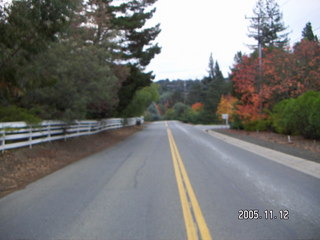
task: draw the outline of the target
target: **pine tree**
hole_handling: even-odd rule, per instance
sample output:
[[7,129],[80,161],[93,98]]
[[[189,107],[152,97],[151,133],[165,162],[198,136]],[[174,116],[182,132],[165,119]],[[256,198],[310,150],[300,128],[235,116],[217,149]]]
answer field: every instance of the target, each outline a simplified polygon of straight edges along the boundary
[[136,91],[151,84],[151,81],[154,77],[152,72],[144,73],[145,68],[155,56],[155,55],[160,53],[161,48],[153,42],[160,32],[160,26],[159,24],[153,27],[145,28],[144,27],[148,19],[152,18],[153,14],[155,13],[155,9],[149,10],[156,1],[156,0],[128,0],[117,6],[112,6],[110,9],[112,16],[111,22],[113,27],[121,32],[124,36],[121,45],[121,49],[122,57],[128,62],[127,66],[130,68],[130,73],[127,79],[123,83],[118,95],[119,97],[119,105],[117,110],[120,115],[122,114],[124,110],[131,101]]
[[147,66],[151,60],[156,54],[160,53],[160,47],[156,44],[151,44],[153,42],[160,32],[160,26],[159,24],[153,27],[148,28],[144,28],[147,20],[151,19],[156,9],[148,10],[157,0],[151,0],[147,1],[143,0],[128,0],[118,6],[111,6],[112,21],[113,27],[123,32],[124,38],[122,42],[122,49],[123,57],[128,60],[137,60],[136,64],[142,67]]
[[208,74],[209,72],[209,78],[212,79],[213,79],[215,75],[214,66],[214,62],[212,53],[211,52],[209,59],[209,63],[208,68],[209,66]]
[[316,41],[317,43],[318,39],[316,35],[314,35],[312,28],[312,26],[310,22],[308,22],[302,32],[302,38],[310,41]]
[[77,0],[68,1],[60,0],[53,1],[45,0],[41,1],[35,0],[23,0],[19,1],[13,1],[11,5],[1,6],[0,13],[0,86],[0,101],[1,105],[14,104],[27,90],[25,87],[25,82],[21,81],[21,76],[18,76],[18,72],[35,56],[49,47],[51,43],[58,41],[62,33],[69,24],[69,20],[73,14],[73,11],[76,4]]
[[[59,112],[60,118],[88,117],[101,118],[110,116],[118,104],[118,112],[122,112],[132,100],[136,91],[150,84],[153,77],[152,72],[145,73],[145,68],[156,54],[160,52],[159,46],[153,43],[160,31],[159,25],[149,28],[145,28],[146,21],[151,18],[156,9],[150,10],[155,0],[90,0],[86,1],[78,0],[40,0],[20,0],[6,6],[0,4],[0,107],[11,105],[28,108],[38,107],[45,113]],[[46,111],[49,107],[52,111]],[[55,96],[64,96],[60,98]]]
[[282,21],[282,17],[283,17],[278,4],[275,0],[258,0],[255,8],[253,11],[254,17],[251,18],[251,21],[249,37],[252,37],[261,43],[263,47],[277,47],[284,48],[288,42],[288,35],[285,31],[287,28]]
[[203,113],[201,117],[201,121],[205,123],[211,123],[217,120],[216,116],[216,112],[218,104],[220,100],[221,95],[223,94],[224,88],[224,78],[219,66],[218,61],[214,62],[213,58],[211,53],[209,60],[209,76],[204,78],[202,82],[204,86],[204,109]]
[[156,54],[160,53],[160,47],[153,42],[160,32],[160,25],[148,28],[144,28],[146,23],[153,15],[156,9],[151,9],[156,0],[149,1],[139,0],[125,0],[120,2],[115,0],[89,0],[85,2],[82,10],[78,13],[79,21],[76,27],[80,36],[84,42],[93,44],[101,47],[113,53],[112,58],[107,60],[113,65],[114,74],[118,77],[121,87],[118,93],[119,103],[116,111],[119,115],[123,115],[126,108],[132,100],[136,91],[151,84],[151,81],[154,77],[151,72],[147,73],[144,72],[145,68]]

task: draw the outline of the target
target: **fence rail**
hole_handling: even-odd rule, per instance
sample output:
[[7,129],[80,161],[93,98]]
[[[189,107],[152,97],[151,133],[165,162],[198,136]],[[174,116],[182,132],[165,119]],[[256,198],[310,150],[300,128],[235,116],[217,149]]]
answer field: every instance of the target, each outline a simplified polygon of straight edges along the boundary
[[135,118],[129,118],[125,119],[119,118],[106,119],[99,121],[90,120],[76,121],[71,124],[67,124],[61,121],[44,121],[36,125],[29,125],[24,122],[12,122],[0,123],[0,151],[4,151],[10,149],[29,146],[31,148],[36,144],[58,140],[81,136],[95,134],[104,131],[128,126],[132,126],[143,123],[144,121],[143,117],[139,117]]

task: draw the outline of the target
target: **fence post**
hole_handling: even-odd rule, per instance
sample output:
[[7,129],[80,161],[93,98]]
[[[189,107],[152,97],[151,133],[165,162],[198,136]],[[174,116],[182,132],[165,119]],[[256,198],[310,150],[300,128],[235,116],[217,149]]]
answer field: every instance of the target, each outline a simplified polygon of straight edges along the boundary
[[66,143],[67,139],[67,126],[64,122],[63,128],[64,140]]
[[77,136],[79,136],[80,130],[80,122],[78,120],[77,125]]
[[30,126],[29,131],[29,148],[32,149],[32,126]]
[[48,128],[48,137],[50,143],[51,141],[51,126],[49,121]]
[[4,128],[1,132],[1,139],[2,153],[4,153],[5,149],[5,135],[6,137],[5,133],[5,129]]

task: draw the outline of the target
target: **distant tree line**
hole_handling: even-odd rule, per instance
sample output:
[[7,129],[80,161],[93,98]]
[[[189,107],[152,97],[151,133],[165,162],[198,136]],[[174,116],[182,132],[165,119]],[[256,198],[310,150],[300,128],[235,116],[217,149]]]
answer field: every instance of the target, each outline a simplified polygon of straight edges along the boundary
[[218,62],[213,60],[213,57],[211,53],[209,60],[208,69],[208,75],[200,80],[173,80],[175,81],[164,80],[158,81],[160,98],[158,102],[149,107],[147,116],[153,120],[157,120],[161,119],[172,120],[174,119],[186,122],[207,124],[221,122],[221,120],[216,113],[221,96],[225,94],[231,93],[231,83],[228,78],[224,78],[219,66]]
[[67,1],[59,0],[54,1],[20,0],[7,4],[1,3],[0,9],[0,121],[12,121],[19,120],[36,121],[42,119],[57,119],[68,120],[90,118],[98,119],[114,116],[131,116],[137,114],[143,114],[144,110],[139,111],[132,105],[139,99],[139,95],[153,89],[149,87],[154,77],[152,72],[146,72],[145,68],[156,54],[160,53],[160,48],[154,41],[161,30],[159,25],[149,28],[145,27],[147,20],[151,18],[156,10],[151,7],[157,0],[142,1],[138,0],[127,0],[119,2],[114,0],[71,0]]
[[308,22],[302,32],[302,39],[290,48],[287,29],[282,20],[282,14],[279,6],[275,0],[258,0],[256,6],[250,19],[249,36],[257,40],[258,45],[252,46],[251,54],[236,53],[229,77],[224,78],[219,68],[219,64],[210,55],[208,75],[201,80],[179,80],[173,81],[165,80],[159,81],[160,101],[152,104],[148,109],[147,116],[151,119],[176,119],[186,122],[207,124],[221,122],[221,114],[228,114],[232,128],[257,131],[270,130],[285,134],[298,134],[309,138],[320,139],[320,53],[320,44],[318,38],[313,32],[311,23]]

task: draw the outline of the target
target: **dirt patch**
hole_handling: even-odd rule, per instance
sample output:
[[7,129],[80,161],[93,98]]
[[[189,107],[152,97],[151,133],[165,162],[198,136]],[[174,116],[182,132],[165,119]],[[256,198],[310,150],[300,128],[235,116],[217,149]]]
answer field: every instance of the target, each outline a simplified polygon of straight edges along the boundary
[[320,163],[320,141],[306,139],[300,136],[291,136],[291,142],[288,141],[288,136],[271,132],[251,132],[242,130],[228,129],[224,129],[222,130],[215,130],[215,131],[246,141],[262,146],[270,148],[279,151],[292,155],[303,158]]
[[114,145],[130,136],[141,129],[140,127],[128,127],[119,129],[106,131],[98,134],[69,139],[66,141],[56,141],[49,143],[34,145],[32,149],[25,148],[7,151],[0,155],[0,197],[19,189],[23,188],[28,184],[49,174],[71,163],[97,152]]

